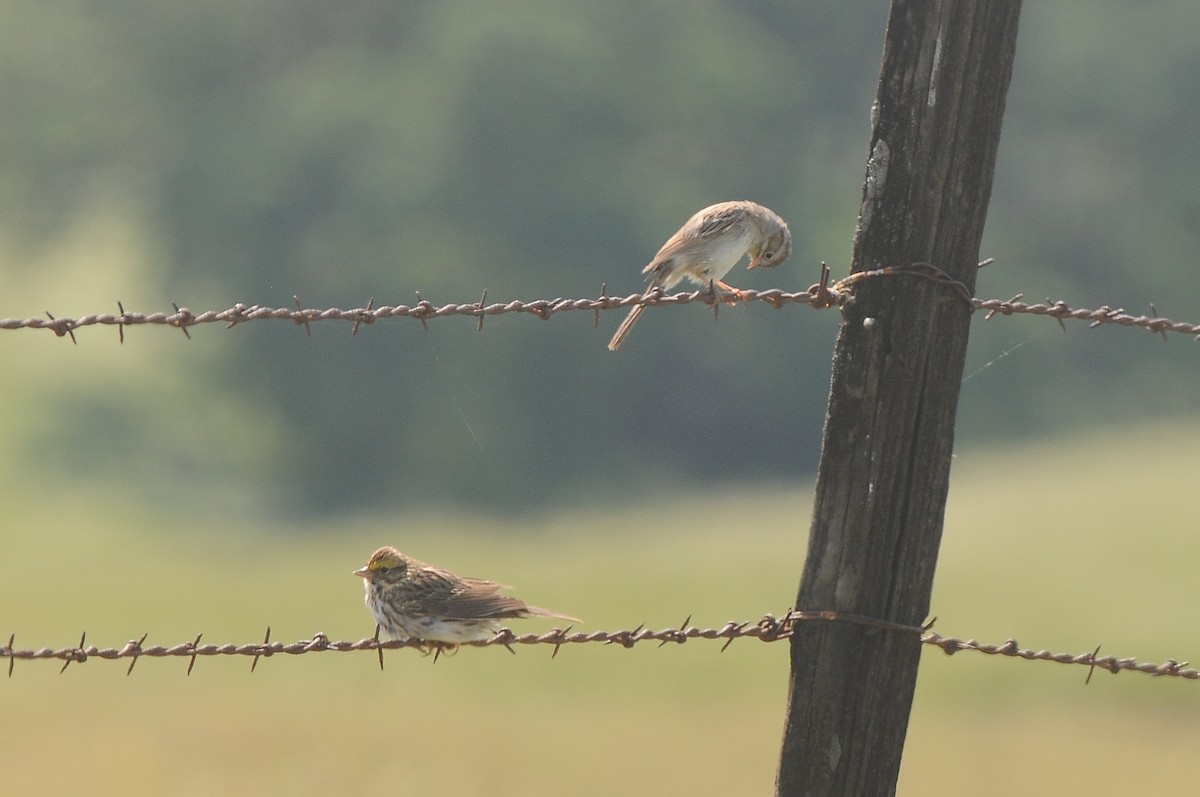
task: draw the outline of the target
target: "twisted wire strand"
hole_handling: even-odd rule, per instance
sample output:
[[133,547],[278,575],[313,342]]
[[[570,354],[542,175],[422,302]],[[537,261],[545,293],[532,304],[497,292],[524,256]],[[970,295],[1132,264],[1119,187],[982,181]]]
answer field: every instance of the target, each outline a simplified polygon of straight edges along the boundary
[[[1200,670],[1190,667],[1188,662],[1171,659],[1158,663],[1140,662],[1131,657],[1099,656],[1100,646],[1089,652],[1074,654],[1021,648],[1014,638],[995,645],[943,635],[931,630],[933,620],[923,626],[909,626],[873,618],[830,611],[789,611],[779,618],[767,613],[755,622],[728,622],[721,626],[704,628],[691,625],[691,616],[678,627],[654,630],[639,626],[629,630],[578,632],[558,628],[543,634],[517,635],[505,627],[488,640],[464,643],[464,647],[502,646],[515,653],[513,645],[552,645],[555,657],[562,646],[584,644],[616,645],[626,650],[647,642],[683,644],[691,640],[724,640],[723,651],[736,639],[751,638],[767,643],[791,638],[798,622],[844,622],[879,631],[917,635],[922,644],[938,648],[949,656],[966,651],[1027,661],[1043,661],[1088,667],[1087,682],[1097,668],[1116,674],[1125,670],[1153,676],[1200,680]],[[15,649],[15,635],[10,635],[7,645],[0,646],[0,659],[9,658],[8,674],[11,678],[16,661],[54,660],[62,662],[61,673],[71,664],[93,660],[130,660],[127,674],[131,673],[139,658],[187,658],[189,675],[198,658],[218,656],[251,656],[253,672],[260,658],[326,652],[376,651],[382,668],[384,650],[411,648],[438,655],[451,646],[431,644],[418,639],[379,640],[378,635],[354,641],[333,641],[318,631],[311,638],[289,643],[271,641],[269,627],[262,642],[242,644],[201,644],[202,634],[193,640],[169,646],[146,644],[147,635],[118,647],[98,647],[86,643],[86,632],[76,646],[59,648]]]
[[312,323],[328,321],[352,322],[355,336],[362,325],[390,318],[413,318],[426,327],[429,320],[461,315],[477,319],[478,329],[482,330],[485,317],[515,313],[533,315],[545,320],[563,312],[592,311],[597,327],[601,311],[620,310],[637,305],[657,307],[704,303],[716,312],[722,303],[764,302],[779,310],[786,305],[806,305],[818,309],[839,306],[850,300],[856,286],[867,280],[902,275],[917,276],[949,287],[975,310],[986,311],[985,321],[995,317],[1027,314],[1053,317],[1065,328],[1064,320],[1087,320],[1092,328],[1104,325],[1135,327],[1166,337],[1167,333],[1185,334],[1200,339],[1200,324],[1174,321],[1157,315],[1152,304],[1153,315],[1133,314],[1120,307],[1077,308],[1062,300],[1028,304],[1021,293],[1008,300],[973,298],[964,285],[930,264],[916,263],[906,267],[892,267],[856,273],[831,285],[825,268],[821,281],[805,291],[789,292],[779,289],[745,290],[738,296],[723,295],[712,286],[705,290],[667,294],[658,290],[619,297],[609,296],[604,286],[598,298],[555,298],[488,303],[486,290],[478,302],[436,305],[418,296],[418,303],[375,306],[373,297],[364,308],[304,308],[296,297],[294,307],[272,307],[239,303],[225,310],[197,313],[173,303],[174,312],[141,313],[128,311],[118,302],[119,313],[93,313],[76,318],[58,317],[46,310],[46,318],[0,318],[1,330],[48,329],[60,337],[69,336],[74,342],[76,330],[97,325],[117,327],[123,343],[126,326],[174,326],[190,338],[189,328],[219,322],[228,328],[253,321],[284,320],[305,328],[310,335]]

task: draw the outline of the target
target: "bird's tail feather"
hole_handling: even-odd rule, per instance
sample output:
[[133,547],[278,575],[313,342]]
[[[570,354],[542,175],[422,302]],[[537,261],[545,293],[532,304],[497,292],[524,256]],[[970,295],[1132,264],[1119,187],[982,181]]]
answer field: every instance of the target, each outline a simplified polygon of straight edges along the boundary
[[616,351],[620,346],[640,317],[645,310],[646,305],[635,305],[616,331],[608,345],[609,351]]
[[579,619],[574,617],[550,610],[534,606],[527,606],[527,610],[530,615],[556,618],[571,621],[577,623],[581,622]]

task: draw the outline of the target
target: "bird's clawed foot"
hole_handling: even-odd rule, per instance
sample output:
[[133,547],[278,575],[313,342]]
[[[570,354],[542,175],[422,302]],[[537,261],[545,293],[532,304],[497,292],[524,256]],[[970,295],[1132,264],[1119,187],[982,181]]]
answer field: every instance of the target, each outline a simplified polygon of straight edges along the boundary
[[[710,290],[714,295],[718,295],[716,289],[718,287],[723,291],[733,296],[738,301],[747,301],[749,295],[747,291],[731,286],[719,280],[709,282]],[[733,305],[736,302],[728,302]]]

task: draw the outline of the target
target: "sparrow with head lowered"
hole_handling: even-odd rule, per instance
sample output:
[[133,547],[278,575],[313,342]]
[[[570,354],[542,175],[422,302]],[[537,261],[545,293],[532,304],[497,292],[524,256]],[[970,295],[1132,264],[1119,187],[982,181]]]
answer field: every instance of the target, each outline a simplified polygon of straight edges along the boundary
[[[749,269],[777,266],[787,260],[791,252],[791,234],[785,221],[769,208],[750,201],[739,200],[719,203],[705,208],[694,215],[665,243],[642,272],[651,278],[650,290],[657,288],[668,290],[686,278],[705,286],[712,284],[739,296],[742,292],[721,281],[744,255],[750,255]],[[616,351],[647,307],[640,304],[633,307],[608,344],[609,350]]]

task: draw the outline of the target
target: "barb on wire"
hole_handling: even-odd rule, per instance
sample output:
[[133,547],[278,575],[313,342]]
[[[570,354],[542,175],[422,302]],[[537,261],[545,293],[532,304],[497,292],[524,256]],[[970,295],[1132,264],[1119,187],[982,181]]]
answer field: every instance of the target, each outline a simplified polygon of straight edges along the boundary
[[[641,625],[629,630],[580,632],[557,628],[547,633],[518,635],[504,627],[490,639],[462,644],[474,647],[502,646],[514,653],[513,645],[553,645],[552,659],[564,645],[596,643],[630,649],[643,642],[657,642],[659,649],[668,643],[683,644],[693,639],[724,640],[721,653],[736,639],[753,638],[766,643],[790,638],[798,622],[830,622],[847,623],[879,631],[912,634],[923,644],[939,648],[948,655],[968,651],[1029,661],[1044,661],[1088,667],[1087,683],[1096,669],[1200,680],[1200,671],[1171,658],[1161,663],[1140,662],[1135,659],[1099,655],[1100,647],[1079,655],[1021,648],[1013,638],[999,644],[988,644],[939,634],[931,630],[934,619],[921,626],[904,625],[880,619],[831,611],[787,611],[781,618],[767,613],[756,622],[728,622],[720,627],[701,628],[691,625],[691,615],[681,625],[656,631]],[[253,673],[260,658],[279,654],[298,655],[320,652],[376,651],[382,670],[384,650],[413,648],[426,655],[433,651],[435,662],[444,652],[456,650],[459,646],[431,643],[415,638],[380,641],[378,627],[374,636],[355,641],[332,641],[320,631],[311,638],[291,643],[271,642],[269,626],[262,642],[248,644],[200,645],[201,634],[193,641],[171,646],[145,645],[147,634],[118,648],[102,648],[86,644],[86,632],[77,646],[62,648],[14,649],[15,633],[0,650],[0,658],[8,657],[10,678],[16,660],[62,660],[62,673],[73,661],[82,664],[92,659],[113,660],[131,658],[127,676],[140,658],[182,657],[190,659],[186,674],[190,675],[198,657],[225,656],[251,656]]]
[[137,662],[138,657],[141,653],[141,647],[148,636],[148,633],[144,633],[140,639],[135,641],[131,641],[121,650],[127,652],[131,657],[131,661],[126,673],[127,676],[130,675]]
[[73,661],[86,661],[86,654],[82,653],[86,639],[86,631],[81,634],[81,638],[78,647],[68,656],[64,657],[64,662],[60,671],[61,675]]
[[251,667],[251,674],[255,671],[260,656],[271,656],[272,652],[269,646],[271,631],[270,625],[267,625],[262,647],[264,648],[261,653],[255,654]]
[[188,327],[192,321],[192,313],[186,308],[182,308],[176,303],[172,301],[172,305],[175,310],[175,314],[168,323],[179,328],[188,340],[192,339],[188,331]]

